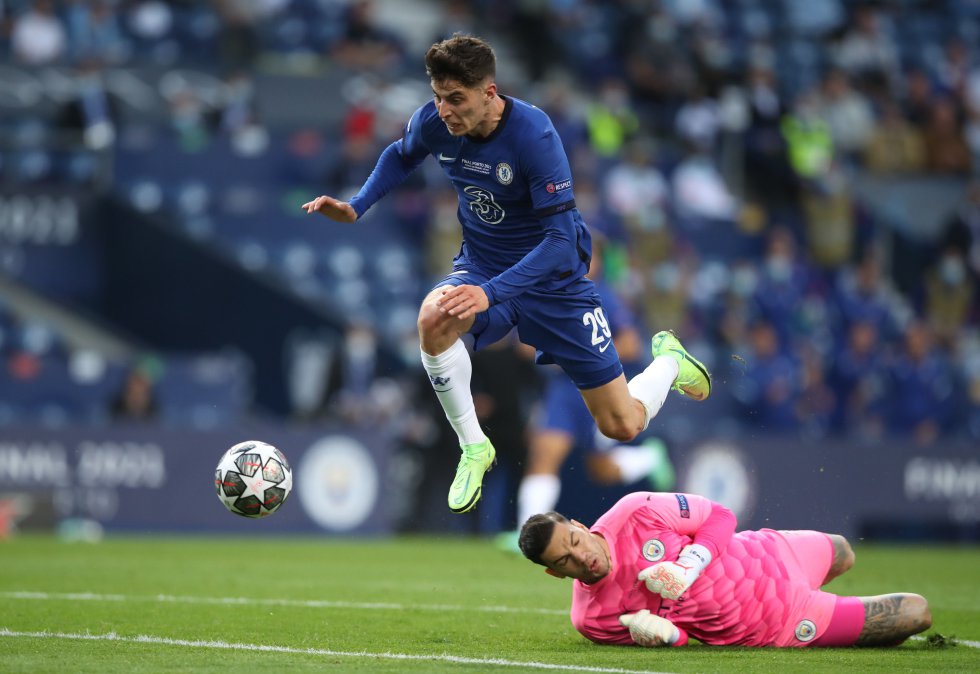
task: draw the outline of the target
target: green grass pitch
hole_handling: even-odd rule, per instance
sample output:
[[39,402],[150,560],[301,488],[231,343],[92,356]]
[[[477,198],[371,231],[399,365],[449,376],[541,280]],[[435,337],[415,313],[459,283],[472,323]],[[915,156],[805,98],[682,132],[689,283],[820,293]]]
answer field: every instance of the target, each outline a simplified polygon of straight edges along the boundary
[[98,544],[64,543],[48,537],[20,536],[0,543],[0,672],[337,672],[515,672],[519,671],[652,672],[980,672],[980,547],[856,545],[857,565],[828,588],[840,594],[868,594],[902,590],[919,592],[931,601],[935,627],[926,634],[947,637],[945,644],[919,639],[894,649],[754,649],[705,647],[650,649],[593,646],[575,633],[567,618],[570,584],[544,576],[541,568],[497,550],[486,540],[462,538],[397,538],[378,540],[301,539],[258,536],[253,538],[199,537],[112,537]]

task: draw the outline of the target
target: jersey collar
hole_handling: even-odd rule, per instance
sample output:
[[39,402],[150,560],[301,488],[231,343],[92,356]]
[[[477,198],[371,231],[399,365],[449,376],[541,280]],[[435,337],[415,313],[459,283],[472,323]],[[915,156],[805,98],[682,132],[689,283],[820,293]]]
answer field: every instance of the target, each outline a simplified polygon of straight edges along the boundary
[[513,101],[508,97],[498,94],[504,101],[505,105],[501,118],[497,125],[491,133],[484,137],[476,137],[467,135],[466,139],[470,142],[481,144],[488,143],[500,134],[508,120],[510,114],[513,107]]

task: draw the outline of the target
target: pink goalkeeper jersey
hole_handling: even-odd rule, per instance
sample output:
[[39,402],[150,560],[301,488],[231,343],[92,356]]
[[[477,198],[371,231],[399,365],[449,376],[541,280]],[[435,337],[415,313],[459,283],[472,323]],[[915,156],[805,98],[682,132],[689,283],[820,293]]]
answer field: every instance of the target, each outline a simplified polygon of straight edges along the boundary
[[[686,633],[707,644],[758,646],[805,646],[826,629],[833,614],[835,595],[816,591],[832,560],[833,550],[829,537],[815,532],[745,531],[733,534],[729,541],[716,541],[722,550],[680,599],[672,602],[650,593],[636,577],[641,570],[662,561],[675,561],[683,547],[691,543],[716,506],[709,500],[693,494],[638,492],[624,497],[595,523],[590,530],[603,536],[610,549],[611,573],[592,586],[574,580],[571,620],[576,629],[589,639],[600,643],[633,644],[628,629],[619,625],[619,615],[646,609],[670,620],[681,630],[681,644],[686,643]],[[809,547],[802,548],[794,543],[795,537]],[[799,559],[805,555],[814,559]]]

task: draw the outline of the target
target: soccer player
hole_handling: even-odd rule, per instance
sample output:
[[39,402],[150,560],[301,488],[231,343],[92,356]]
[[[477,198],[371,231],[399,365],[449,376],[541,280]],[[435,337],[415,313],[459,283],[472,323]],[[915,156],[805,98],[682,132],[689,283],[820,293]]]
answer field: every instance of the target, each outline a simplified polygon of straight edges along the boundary
[[854,553],[844,537],[813,531],[778,531],[767,529],[734,533],[736,520],[730,509],[693,494],[637,492],[623,497],[590,528],[554,512],[532,516],[522,527],[519,546],[528,559],[544,566],[550,576],[574,578],[571,617],[575,629],[596,643],[651,646],[685,645],[690,636],[710,645],[799,647],[808,646],[893,646],[932,626],[927,600],[916,594],[899,593],[865,597],[838,596],[818,589],[854,566]]
[[572,175],[560,139],[546,114],[529,103],[497,92],[495,53],[487,43],[476,37],[456,35],[432,46],[424,57],[434,99],[414,112],[401,138],[387,147],[361,190],[348,203],[325,195],[303,204],[303,208],[340,222],[353,223],[432,154],[457,191],[464,242],[450,274],[423,299],[418,318],[422,362],[449,421],[458,436],[462,454],[448,497],[449,509],[460,514],[473,508],[481,494],[483,474],[494,464],[495,450],[478,422],[470,389],[472,364],[461,336],[470,333],[475,349],[499,340],[516,326],[522,341],[536,348],[538,363],[557,363],[576,384],[603,435],[626,442],[646,428],[672,388],[698,401],[710,395],[710,378],[704,366],[690,356],[671,332],[658,333],[653,340],[654,362],[627,384],[603,310],[592,282],[585,278],[591,254],[591,235],[574,204]]
[[[517,489],[516,501],[518,525],[535,514],[556,509],[561,491],[560,467],[575,448],[585,451],[588,471],[592,480],[603,485],[630,484],[646,477],[654,491],[666,491],[674,486],[674,470],[664,443],[656,437],[647,438],[641,445],[623,445],[600,434],[581,397],[571,380],[558,370],[547,373],[541,407],[532,429],[525,473]],[[612,333],[613,344],[626,368],[636,367],[642,352],[642,339],[635,315],[603,277],[602,235],[593,238],[593,255],[588,276],[594,282]],[[498,546],[507,551],[519,552],[518,544],[519,530],[502,532],[497,540]]]

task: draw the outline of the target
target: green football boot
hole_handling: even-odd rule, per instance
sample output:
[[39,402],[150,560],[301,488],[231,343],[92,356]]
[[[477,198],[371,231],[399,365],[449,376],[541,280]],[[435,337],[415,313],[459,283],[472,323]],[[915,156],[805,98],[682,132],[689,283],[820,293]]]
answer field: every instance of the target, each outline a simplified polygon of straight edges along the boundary
[[482,491],[482,481],[484,474],[490,470],[495,462],[496,455],[495,450],[488,438],[483,442],[462,446],[462,456],[457,467],[456,475],[449,492],[448,503],[450,510],[455,513],[464,513],[472,509],[480,498]]
[[697,401],[705,400],[710,394],[711,388],[711,377],[704,365],[689,354],[672,331],[660,331],[652,338],[652,353],[655,358],[659,356],[666,355],[673,357],[679,364],[679,372],[671,388]]

